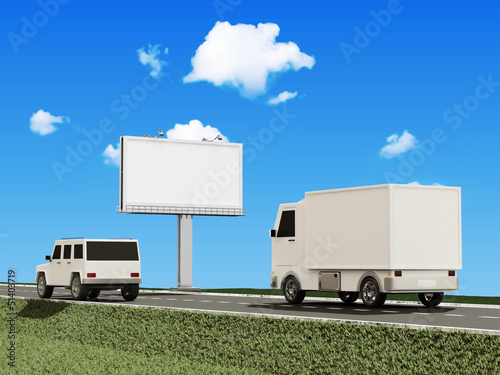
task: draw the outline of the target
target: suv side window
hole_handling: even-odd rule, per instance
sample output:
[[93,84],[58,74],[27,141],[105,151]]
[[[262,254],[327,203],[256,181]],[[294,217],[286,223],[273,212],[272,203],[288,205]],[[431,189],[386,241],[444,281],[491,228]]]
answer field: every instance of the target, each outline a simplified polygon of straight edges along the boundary
[[61,245],[56,245],[54,249],[52,259],[60,259],[61,255]]
[[76,244],[74,247],[74,259],[83,259],[83,245],[81,244]]
[[64,245],[64,259],[71,259],[71,249],[72,245]]
[[289,211],[283,211],[282,214],[278,230],[277,237],[295,237],[295,213],[294,209]]

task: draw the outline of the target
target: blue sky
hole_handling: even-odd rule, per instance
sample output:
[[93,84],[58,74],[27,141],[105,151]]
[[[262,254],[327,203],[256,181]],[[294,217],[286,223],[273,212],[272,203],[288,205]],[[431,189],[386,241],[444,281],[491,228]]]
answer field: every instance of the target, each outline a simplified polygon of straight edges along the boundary
[[[499,7],[494,1],[469,2],[377,1],[329,2],[199,1],[85,2],[43,1],[3,2],[0,25],[1,81],[0,152],[0,247],[3,271],[16,269],[18,282],[33,282],[35,268],[51,250],[54,239],[71,236],[94,238],[132,237],[140,240],[144,286],[165,287],[176,286],[176,216],[116,215],[118,200],[118,168],[109,158],[121,135],[155,134],[195,120],[215,128],[232,142],[244,143],[244,204],[248,216],[236,218],[194,217],[193,285],[203,287],[268,287],[272,255],[267,231],[273,226],[278,204],[302,200],[305,191],[396,182],[462,186],[463,270],[459,272],[461,295],[499,295],[495,288],[500,260],[499,221],[500,52],[497,44],[500,37]],[[89,131],[96,138],[82,146]],[[268,104],[274,98],[287,99],[282,103]],[[199,49],[211,32],[203,53]]]

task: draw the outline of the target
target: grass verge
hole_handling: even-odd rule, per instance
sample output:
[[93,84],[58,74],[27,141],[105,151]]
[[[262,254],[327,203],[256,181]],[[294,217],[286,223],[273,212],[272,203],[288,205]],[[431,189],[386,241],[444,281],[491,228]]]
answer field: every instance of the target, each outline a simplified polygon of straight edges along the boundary
[[[46,373],[85,374],[105,373],[110,374],[138,374],[151,373],[174,374],[305,374],[412,373],[416,374],[433,373],[500,374],[500,336],[438,331],[404,329],[323,322],[263,318],[105,305],[71,304],[39,300],[16,300],[16,370],[9,370],[6,356],[2,356],[1,373],[32,374]],[[2,348],[8,348],[7,329],[7,299],[1,298],[0,318],[3,331],[0,341]]]

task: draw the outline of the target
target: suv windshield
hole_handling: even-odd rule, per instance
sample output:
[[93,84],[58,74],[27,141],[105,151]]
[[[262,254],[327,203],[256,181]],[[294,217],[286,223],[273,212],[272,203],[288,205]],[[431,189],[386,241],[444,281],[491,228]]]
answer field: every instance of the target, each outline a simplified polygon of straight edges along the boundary
[[92,261],[92,260],[99,261],[115,261],[119,260],[134,261],[139,261],[138,251],[136,242],[125,241],[121,242],[114,241],[112,242],[104,241],[100,242],[95,241],[91,242],[87,242],[87,260]]

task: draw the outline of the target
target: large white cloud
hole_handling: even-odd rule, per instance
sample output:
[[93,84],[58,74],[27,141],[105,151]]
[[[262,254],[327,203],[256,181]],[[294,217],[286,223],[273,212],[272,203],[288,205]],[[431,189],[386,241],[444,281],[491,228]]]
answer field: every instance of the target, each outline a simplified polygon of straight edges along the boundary
[[244,24],[231,25],[227,22],[218,21],[206,37],[204,43],[200,45],[191,61],[193,70],[184,78],[184,82],[208,81],[217,86],[229,85],[238,89],[243,96],[252,97],[265,93],[269,76],[275,73],[287,71],[291,69],[298,70],[305,67],[311,69],[315,62],[315,58],[301,52],[298,46],[294,42],[278,43],[275,40],[280,30],[277,24],[270,23],[254,25]]
[[405,130],[401,136],[398,136],[398,134],[393,134],[387,138],[388,144],[382,148],[380,152],[380,156],[387,158],[392,158],[408,151],[409,150],[417,147],[416,145],[417,141],[415,137],[406,130]]
[[[162,69],[168,65],[167,62],[160,59],[162,52],[159,44],[152,46],[154,45],[149,44],[147,50],[143,47],[137,50],[139,62],[145,66],[148,66],[150,69],[150,75],[154,78],[159,79],[163,77],[163,73]],[[163,53],[168,55],[168,48],[165,48]]]
[[64,122],[69,121],[69,118],[64,116],[54,116],[44,110],[40,109],[30,117],[30,130],[35,133],[43,136],[52,133],[58,129],[54,124],[61,124]]
[[112,144],[108,145],[103,153],[103,155],[105,158],[104,163],[106,164],[119,166],[120,162],[120,149],[119,144],[118,142],[116,149],[114,148]]
[[176,124],[174,128],[167,131],[166,134],[167,138],[172,139],[192,140],[196,141],[200,141],[205,138],[205,139],[212,140],[220,134],[223,142],[229,142],[228,138],[221,133],[218,129],[209,125],[204,126],[199,120],[194,119],[189,122],[189,124]]

